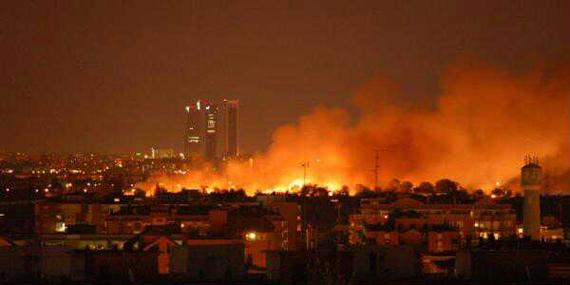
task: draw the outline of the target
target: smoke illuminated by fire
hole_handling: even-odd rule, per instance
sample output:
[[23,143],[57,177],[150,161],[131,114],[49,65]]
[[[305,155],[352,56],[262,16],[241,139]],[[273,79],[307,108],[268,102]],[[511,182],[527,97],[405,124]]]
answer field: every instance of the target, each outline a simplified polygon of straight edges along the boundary
[[[320,106],[294,123],[279,127],[272,136],[272,142],[266,152],[256,155],[249,161],[228,163],[222,172],[206,167],[180,175],[155,175],[139,186],[151,191],[159,181],[168,189],[174,191],[183,188],[245,188],[250,195],[256,191],[296,191],[305,183],[323,185],[335,191],[345,185],[354,190],[358,184],[374,187],[374,175],[375,151],[379,153],[379,183],[384,186],[393,178],[410,181],[415,184],[447,178],[460,182],[464,187],[490,189],[498,183],[507,183],[517,176],[525,154],[538,154],[545,169],[553,178],[568,174],[570,156],[569,152],[570,122],[570,74],[568,65],[554,67],[543,65],[522,74],[514,74],[498,67],[462,60],[447,68],[442,77],[442,94],[431,104],[401,101],[396,84],[382,77],[375,78],[357,90],[351,101],[360,113],[354,118],[346,109]],[[553,191],[568,191],[568,179],[557,179],[563,182],[553,186]]]

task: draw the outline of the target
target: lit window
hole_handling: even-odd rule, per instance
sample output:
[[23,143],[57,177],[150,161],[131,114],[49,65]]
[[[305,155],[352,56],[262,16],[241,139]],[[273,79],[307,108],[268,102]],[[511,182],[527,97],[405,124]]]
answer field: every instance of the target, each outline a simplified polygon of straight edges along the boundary
[[438,241],[437,244],[437,250],[439,251],[443,251],[443,243],[442,241]]
[[62,233],[66,231],[66,226],[65,222],[57,222],[55,226],[55,230],[56,232],[60,232]]

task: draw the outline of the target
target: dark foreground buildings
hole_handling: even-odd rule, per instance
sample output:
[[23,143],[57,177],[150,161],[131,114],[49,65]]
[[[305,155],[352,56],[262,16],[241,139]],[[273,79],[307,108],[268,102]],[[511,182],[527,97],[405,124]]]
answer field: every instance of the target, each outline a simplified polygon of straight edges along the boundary
[[[538,198],[538,239],[529,234],[529,220],[524,214],[528,207],[522,196],[492,196],[455,190],[446,192],[425,193],[416,188],[412,192],[364,191],[353,196],[340,192],[330,196],[326,189],[306,186],[302,194],[259,194],[251,198],[238,190],[220,191],[207,194],[201,190],[186,189],[178,193],[158,192],[151,198],[138,191],[115,191],[97,192],[91,188],[75,187],[79,182],[74,181],[67,192],[59,192],[30,178],[24,183],[21,179],[0,191],[0,283],[55,284],[66,283],[85,284],[191,284],[198,281],[213,284],[455,284],[547,284],[570,281],[570,254],[567,232],[570,225],[569,196],[543,196]],[[123,168],[130,164],[122,161]]]
[[414,194],[380,194],[376,197],[331,196],[261,195],[250,197],[232,193],[206,195],[197,193],[161,194],[154,198],[132,197],[69,200],[52,198],[33,201],[7,202],[0,204],[2,231],[0,239],[0,276],[4,281],[57,282],[63,279],[75,282],[103,282],[107,280],[120,280],[124,282],[163,284],[204,280],[230,283],[313,284],[370,284],[405,281],[415,284],[423,280],[476,284],[552,281],[567,280],[570,276],[569,254],[563,225],[557,220],[543,227],[541,240],[534,241],[518,235],[523,225],[510,206],[488,198],[467,204],[457,204],[441,202],[426,203]]

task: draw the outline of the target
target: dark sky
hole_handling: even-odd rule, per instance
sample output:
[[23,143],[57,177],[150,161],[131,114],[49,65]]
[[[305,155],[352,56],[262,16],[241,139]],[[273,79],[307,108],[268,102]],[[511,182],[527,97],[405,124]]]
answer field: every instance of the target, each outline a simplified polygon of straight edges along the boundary
[[319,104],[338,106],[346,104],[356,88],[380,72],[402,85],[405,99],[419,99],[437,96],[439,75],[443,67],[464,53],[518,71],[539,59],[568,55],[570,44],[570,1],[321,1],[230,1],[223,3],[216,1],[14,1],[2,2],[0,13],[0,148],[36,152],[73,152],[77,151],[126,152],[145,150],[154,145],[182,149],[184,115],[183,110],[187,102],[200,98],[239,98],[242,104],[242,149],[246,151],[262,150],[269,144],[272,131],[281,124],[293,121]]

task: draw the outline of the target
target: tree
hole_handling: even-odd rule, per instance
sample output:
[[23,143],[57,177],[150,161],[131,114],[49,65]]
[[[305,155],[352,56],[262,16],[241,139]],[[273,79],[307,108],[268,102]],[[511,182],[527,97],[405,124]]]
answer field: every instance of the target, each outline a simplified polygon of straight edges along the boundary
[[337,193],[338,195],[345,196],[350,196],[350,190],[348,186],[344,185]]
[[355,188],[356,192],[355,196],[359,198],[373,198],[377,196],[377,193],[376,193],[369,188],[363,185],[359,184],[357,184]]
[[482,189],[478,189],[476,190],[475,190],[473,194],[475,196],[473,197],[479,198],[483,198],[481,197],[485,196],[484,191]]
[[314,187],[311,192],[311,196],[318,197],[328,197],[328,193],[329,193],[328,189],[321,187]]
[[414,192],[424,194],[432,194],[434,191],[434,187],[432,183],[428,182],[422,182],[415,189],[414,187]]
[[401,182],[397,179],[392,179],[389,183],[386,190],[389,191],[394,192],[400,190],[400,188]]
[[414,188],[413,184],[409,181],[403,181],[400,185],[400,191],[403,192],[412,192],[413,187]]
[[438,181],[437,181],[435,185],[435,189],[434,189],[436,193],[444,193],[448,194],[453,193],[458,191],[458,183],[449,179],[442,179]]

